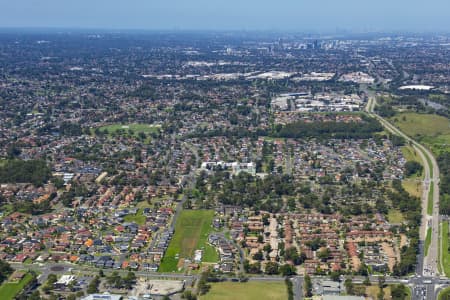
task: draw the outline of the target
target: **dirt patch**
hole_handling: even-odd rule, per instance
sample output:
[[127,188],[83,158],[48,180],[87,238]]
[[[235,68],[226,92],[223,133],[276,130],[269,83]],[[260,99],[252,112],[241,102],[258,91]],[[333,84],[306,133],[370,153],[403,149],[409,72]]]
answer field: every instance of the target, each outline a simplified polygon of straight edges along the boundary
[[357,256],[353,256],[352,258],[351,256],[351,261],[353,269],[354,270],[356,271],[359,270],[360,266],[361,266],[361,262],[359,258]]
[[389,244],[385,242],[381,244],[381,245],[383,252],[386,253],[386,254],[388,258],[388,266],[390,271],[393,271],[394,266],[397,260],[398,261],[400,258],[398,252]]
[[408,244],[408,240],[405,234],[401,234],[400,237],[400,248],[402,248],[402,247],[407,245]]
[[177,265],[177,269],[179,269],[184,268],[185,260],[185,258],[179,258]]

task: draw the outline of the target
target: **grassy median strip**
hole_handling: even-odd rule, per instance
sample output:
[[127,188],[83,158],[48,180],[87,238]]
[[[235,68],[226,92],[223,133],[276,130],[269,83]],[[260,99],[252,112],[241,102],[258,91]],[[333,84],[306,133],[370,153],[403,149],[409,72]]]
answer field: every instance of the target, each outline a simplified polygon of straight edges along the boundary
[[431,242],[432,229],[431,227],[427,229],[426,239],[425,240],[425,256],[429,255],[428,254],[429,249]]
[[446,221],[442,223],[442,250],[441,248],[442,254],[442,264],[444,268],[444,272],[448,277],[450,274],[450,254],[448,249],[449,245],[448,236],[449,229],[449,225],[447,221]]
[[434,186],[433,182],[430,182],[430,186],[428,196],[427,209],[427,213],[428,215],[432,215],[433,211],[433,202]]
[[433,176],[433,166],[432,162],[430,158],[424,150],[423,153],[425,156],[426,157],[429,168],[430,177],[432,180]]

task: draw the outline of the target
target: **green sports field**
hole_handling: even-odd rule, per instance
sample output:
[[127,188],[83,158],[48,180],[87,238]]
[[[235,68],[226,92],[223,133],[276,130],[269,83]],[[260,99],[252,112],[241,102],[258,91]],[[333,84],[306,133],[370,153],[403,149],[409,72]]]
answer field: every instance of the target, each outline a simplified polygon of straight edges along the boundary
[[175,232],[163,259],[159,269],[160,272],[174,272],[181,271],[178,266],[179,261],[188,258],[192,259],[195,250],[200,249],[204,250],[203,255],[202,262],[218,262],[218,255],[214,247],[207,243],[209,234],[212,229],[212,222],[214,215],[214,211],[210,210],[183,210],[179,216],[175,228]]
[[138,133],[143,133],[147,135],[153,133],[155,133],[159,131],[161,127],[157,125],[141,124],[134,123],[130,124],[113,124],[99,127],[98,129],[101,133],[106,131],[108,135],[132,135],[136,137],[140,134]]
[[209,292],[205,295],[199,297],[200,300],[226,300],[231,299],[248,300],[252,300],[256,299],[261,300],[283,300],[288,299],[286,284],[282,281],[278,282],[263,282],[251,281],[243,283],[235,282],[229,282],[213,283]]

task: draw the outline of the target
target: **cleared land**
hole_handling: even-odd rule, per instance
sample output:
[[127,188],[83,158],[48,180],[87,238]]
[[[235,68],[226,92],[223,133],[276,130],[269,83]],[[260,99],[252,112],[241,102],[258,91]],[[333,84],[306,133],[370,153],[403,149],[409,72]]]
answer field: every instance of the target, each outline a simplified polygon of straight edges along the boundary
[[200,249],[204,251],[203,253],[202,262],[218,262],[218,254],[214,247],[207,243],[209,234],[212,229],[212,222],[214,215],[214,211],[210,210],[183,210],[180,214],[175,227],[175,232],[164,257],[159,269],[160,272],[169,272],[180,271],[177,265],[180,260],[185,258],[189,259],[193,259],[194,253],[195,250]]
[[33,279],[32,275],[28,273],[24,277],[20,282],[16,283],[7,282],[3,283],[0,287],[0,291],[1,299],[4,300],[12,300],[19,292],[23,290],[23,288]]
[[205,295],[200,297],[201,300],[226,300],[231,299],[248,300],[252,300],[256,299],[261,300],[283,300],[287,299],[287,289],[284,282],[255,282],[251,281],[251,282],[242,283],[228,282],[217,283],[211,284],[211,290]]

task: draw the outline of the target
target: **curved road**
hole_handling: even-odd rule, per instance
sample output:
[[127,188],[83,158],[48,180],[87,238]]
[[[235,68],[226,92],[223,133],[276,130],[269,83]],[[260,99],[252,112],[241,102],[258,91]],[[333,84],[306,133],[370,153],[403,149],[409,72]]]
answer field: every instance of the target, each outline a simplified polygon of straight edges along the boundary
[[[439,247],[439,196],[439,169],[435,158],[429,150],[411,138],[380,116],[374,113],[375,98],[370,95],[366,109],[369,115],[379,120],[382,125],[389,131],[392,133],[402,137],[411,145],[421,158],[424,164],[425,173],[424,182],[424,188],[422,198],[422,223],[420,233],[420,237],[423,246],[425,240],[427,229],[432,227],[431,242],[428,252],[428,255],[422,259],[423,263],[423,269],[419,275],[432,276],[436,276],[440,274],[439,269],[443,270],[442,265],[442,259],[438,259]],[[428,215],[427,210],[430,188],[431,184],[433,187],[433,193],[431,198],[433,202],[433,207],[432,216]],[[438,268],[438,263],[441,264],[440,268]]]

